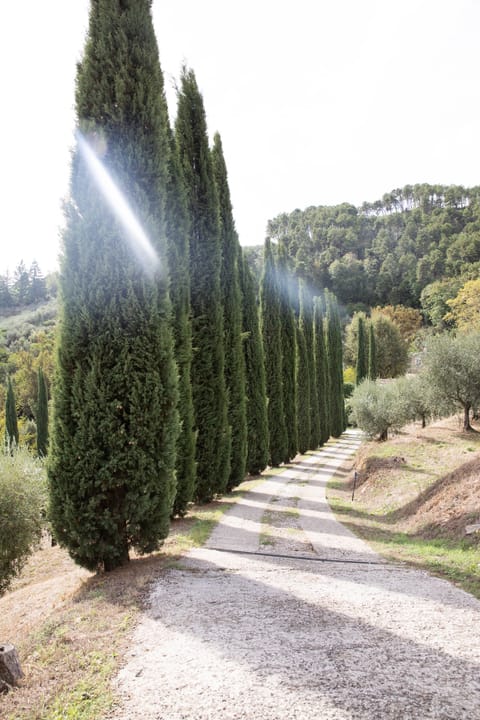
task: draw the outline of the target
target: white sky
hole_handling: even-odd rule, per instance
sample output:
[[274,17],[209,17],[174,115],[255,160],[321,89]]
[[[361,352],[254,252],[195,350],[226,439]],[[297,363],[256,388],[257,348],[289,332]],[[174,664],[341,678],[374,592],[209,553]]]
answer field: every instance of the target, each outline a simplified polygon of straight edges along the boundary
[[[480,1],[474,0],[245,0],[236,3],[224,0],[153,0],[153,13],[170,110],[175,115],[175,97],[172,86],[183,61],[193,68],[204,97],[210,136],[218,129],[222,137],[237,228],[243,245],[263,243],[267,221],[279,213],[312,205],[372,201],[398,186],[424,182],[471,186],[480,184],[480,41]],[[67,193],[74,118],[73,108],[76,61],[81,57],[88,18],[88,0],[26,0],[6,3],[0,11],[0,55],[2,107],[0,118],[1,239],[0,272],[36,258],[44,272],[55,269],[59,250],[60,200]]]

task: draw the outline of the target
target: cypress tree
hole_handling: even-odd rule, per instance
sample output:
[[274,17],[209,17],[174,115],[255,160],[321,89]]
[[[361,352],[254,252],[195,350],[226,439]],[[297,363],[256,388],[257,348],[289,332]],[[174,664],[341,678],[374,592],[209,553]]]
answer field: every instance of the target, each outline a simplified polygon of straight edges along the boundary
[[219,201],[221,228],[221,245],[222,255],[221,278],[224,318],[225,377],[228,401],[228,422],[231,429],[231,467],[226,489],[232,489],[244,480],[246,469],[247,444],[246,398],[245,393],[245,362],[242,345],[242,303],[239,274],[239,266],[240,246],[234,222],[226,169],[220,135],[216,132],[212,152],[214,173]]
[[5,405],[5,439],[7,447],[11,449],[19,444],[19,436],[17,416],[16,403],[15,395],[13,385],[10,377],[8,377],[7,384],[7,389]]
[[302,279],[299,284],[299,302],[300,312],[298,320],[297,337],[296,385],[297,393],[297,420],[298,446],[300,453],[304,453],[310,448],[311,432],[311,422],[312,418],[310,402],[311,398],[311,386],[310,367],[308,347],[306,340],[306,334],[309,330],[307,326],[309,322],[308,315],[305,284]]
[[37,384],[38,388],[36,422],[37,446],[37,452],[40,457],[44,457],[47,455],[48,447],[48,397],[46,381],[42,368],[38,368]]
[[[168,116],[149,0],[95,0],[91,6],[85,54],[77,70],[76,105],[79,134],[73,160],[60,278],[62,304],[54,398],[55,408],[49,467],[52,522],[57,539],[78,563],[90,569],[110,570],[128,561],[130,546],[143,553],[157,549],[168,531],[175,490],[175,448],[178,434],[177,373],[174,361],[164,237],[164,207],[168,170]],[[118,197],[118,187],[129,207]]]
[[193,356],[191,370],[193,401],[197,434],[196,457],[197,465],[196,500],[207,503],[216,495],[225,491],[230,472],[230,454],[231,438],[227,415],[227,398],[224,373],[223,313],[220,282],[221,262],[219,206],[207,133],[205,110],[193,71],[183,68],[175,131],[178,151],[185,182],[190,225],[189,242],[189,263],[191,298]]
[[247,470],[249,474],[254,475],[263,471],[268,463],[269,434],[268,429],[264,352],[260,328],[255,283],[246,259],[240,251],[240,262],[241,272],[240,277],[243,302],[243,343],[245,360],[247,432]]
[[194,499],[196,477],[194,416],[191,379],[192,345],[190,310],[190,282],[188,256],[189,252],[189,227],[186,194],[182,172],[173,135],[169,128],[170,142],[170,167],[166,207],[166,233],[170,274],[170,296],[172,304],[172,323],[175,353],[179,376],[179,398],[178,407],[181,429],[177,440],[176,459],[176,477],[177,485],[172,515],[184,516],[190,502]]
[[314,345],[315,359],[316,387],[319,410],[319,421],[320,427],[319,444],[322,445],[328,440],[329,436],[328,407],[327,402],[328,391],[327,388],[327,374],[326,353],[324,333],[324,326],[323,303],[321,297],[314,297]]
[[368,370],[368,351],[365,333],[365,324],[363,318],[359,316],[358,321],[357,355],[356,366],[356,386],[367,376]]
[[296,409],[296,323],[293,305],[293,293],[298,290],[294,276],[289,270],[286,249],[283,245],[279,247],[278,260],[278,283],[281,321],[280,325],[281,343],[283,358],[282,364],[284,413],[287,437],[287,451],[284,460],[287,462],[294,458],[298,451],[298,439]]
[[313,299],[310,291],[304,285],[302,293],[303,297],[301,305],[300,321],[303,326],[307,357],[309,381],[309,397],[310,427],[310,435],[308,443],[308,449],[313,450],[318,447],[320,440],[320,426],[318,396],[317,390],[314,346],[313,323]]
[[278,466],[284,459],[287,453],[287,438],[283,402],[282,373],[282,355],[280,325],[280,311],[275,264],[272,252],[270,240],[267,238],[265,242],[264,259],[264,266],[260,289],[260,304],[262,335],[265,358],[266,385],[268,404],[269,450],[269,462],[271,466]]
[[376,347],[374,327],[372,321],[368,325],[368,372],[367,374],[369,379],[374,380],[377,378],[377,364]]
[[342,349],[341,328],[336,297],[329,292],[326,297],[326,344],[328,357],[329,389],[329,401],[330,432],[333,437],[339,437],[345,429],[345,422],[343,392],[343,370]]

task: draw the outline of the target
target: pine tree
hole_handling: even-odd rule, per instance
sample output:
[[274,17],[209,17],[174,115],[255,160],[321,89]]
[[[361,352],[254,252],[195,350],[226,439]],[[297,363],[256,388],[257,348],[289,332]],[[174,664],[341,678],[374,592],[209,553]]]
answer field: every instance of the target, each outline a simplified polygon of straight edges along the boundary
[[243,481],[246,470],[247,444],[246,400],[245,391],[245,363],[242,345],[242,301],[239,276],[239,266],[240,246],[234,222],[227,176],[227,170],[219,133],[214,136],[214,143],[212,151],[213,166],[220,208],[222,264],[221,271],[221,286],[223,299],[224,321],[225,374],[228,402],[228,422],[231,429],[231,469],[226,489],[232,489]]
[[376,347],[374,325],[370,322],[368,326],[368,370],[367,375],[370,380],[375,380],[377,377],[377,364]]
[[241,253],[240,267],[242,271],[240,277],[243,302],[243,329],[246,385],[247,435],[247,470],[249,474],[255,475],[263,471],[268,463],[269,434],[268,428],[265,369],[263,344],[260,328],[255,285],[247,260]]
[[264,261],[264,268],[260,288],[260,305],[262,336],[265,355],[265,362],[266,384],[268,403],[269,451],[269,461],[271,466],[278,466],[284,459],[287,453],[287,438],[283,402],[282,373],[282,354],[280,328],[280,312],[275,264],[269,239],[265,240]]
[[315,359],[316,387],[319,410],[319,417],[320,429],[319,444],[322,445],[329,439],[328,403],[328,395],[326,353],[324,333],[324,326],[323,303],[321,297],[314,297],[314,345]]
[[178,407],[181,429],[177,440],[176,463],[176,477],[177,485],[172,515],[184,516],[190,502],[194,499],[196,477],[194,416],[191,379],[192,345],[190,310],[190,282],[188,257],[189,253],[189,225],[184,182],[174,138],[170,130],[170,167],[166,207],[166,233],[170,274],[170,294],[173,312],[172,319],[175,353],[179,376],[179,398]]
[[39,368],[37,378],[38,391],[37,400],[36,425],[37,443],[37,452],[40,457],[46,457],[48,450],[48,397],[46,381],[42,368]]
[[337,302],[335,296],[330,293],[326,294],[326,344],[328,357],[329,387],[329,401],[330,432],[333,437],[339,437],[345,429],[345,422],[343,392],[343,371],[342,350],[341,329]]
[[19,436],[17,416],[16,403],[15,395],[13,385],[10,377],[8,377],[7,384],[7,389],[5,407],[5,439],[7,447],[11,449],[19,444]]
[[358,321],[357,353],[356,370],[356,382],[357,386],[367,376],[368,370],[368,351],[365,333],[365,324],[363,318],[359,316]]
[[191,289],[192,334],[193,354],[191,376],[197,438],[196,454],[197,470],[196,499],[201,502],[209,502],[216,494],[225,492],[230,471],[230,452],[231,438],[227,415],[227,398],[224,373],[223,313],[220,282],[221,260],[219,203],[213,173],[212,159],[208,143],[206,119],[203,101],[193,71],[183,68],[175,131],[180,162],[185,180],[187,203],[190,224],[189,245],[189,266]]
[[298,440],[296,408],[296,322],[293,305],[293,295],[298,292],[296,280],[289,269],[287,252],[285,246],[280,246],[278,257],[278,282],[281,322],[280,327],[282,352],[283,356],[282,369],[283,383],[282,381],[285,423],[287,435],[287,451],[284,460],[287,462],[294,458],[298,451]]
[[[128,561],[130,546],[143,553],[157,549],[168,531],[175,490],[175,450],[178,432],[177,373],[174,361],[164,230],[164,209],[168,172],[168,116],[149,0],[96,0],[91,5],[89,27],[84,56],[77,70],[76,104],[78,131],[73,161],[60,278],[62,304],[54,400],[55,408],[49,466],[52,522],[57,539],[78,563],[90,569],[110,570]],[[112,188],[112,178],[123,195],[134,219]]]

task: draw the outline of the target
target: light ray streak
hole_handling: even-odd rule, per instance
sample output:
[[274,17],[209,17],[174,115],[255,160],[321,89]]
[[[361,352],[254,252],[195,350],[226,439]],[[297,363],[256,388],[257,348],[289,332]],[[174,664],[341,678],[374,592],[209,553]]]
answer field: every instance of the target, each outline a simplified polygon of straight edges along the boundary
[[82,134],[78,130],[76,136],[79,150],[83,157],[99,190],[125,231],[127,238],[134,253],[144,269],[152,274],[160,264],[159,258],[148,237],[123,194],[120,190],[103,164]]

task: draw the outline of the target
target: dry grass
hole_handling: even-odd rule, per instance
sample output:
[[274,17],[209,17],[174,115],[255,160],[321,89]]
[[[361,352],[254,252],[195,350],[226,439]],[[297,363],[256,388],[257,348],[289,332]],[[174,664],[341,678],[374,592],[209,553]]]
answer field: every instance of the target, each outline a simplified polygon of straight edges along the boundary
[[[424,429],[412,425],[385,443],[369,442],[362,447],[346,477],[330,482],[329,499],[340,520],[356,533],[373,544],[378,551],[391,558],[405,561],[451,579],[465,589],[480,597],[480,535],[465,536],[465,526],[480,521],[480,432],[464,433],[455,417],[432,424]],[[354,469],[358,477],[354,503],[351,502]]]
[[48,541],[31,558],[21,576],[0,600],[0,641],[15,644],[25,676],[20,687],[0,697],[0,718],[7,720],[98,720],[106,715],[113,702],[109,687],[110,679],[121,665],[123,654],[136,621],[144,606],[150,585],[160,578],[165,569],[191,548],[204,542],[221,515],[251,483],[246,483],[229,497],[204,506],[193,507],[187,517],[173,521],[170,534],[160,552],[143,558],[133,557],[129,564],[108,574],[96,575],[77,567],[64,550],[58,547],[50,547]]

